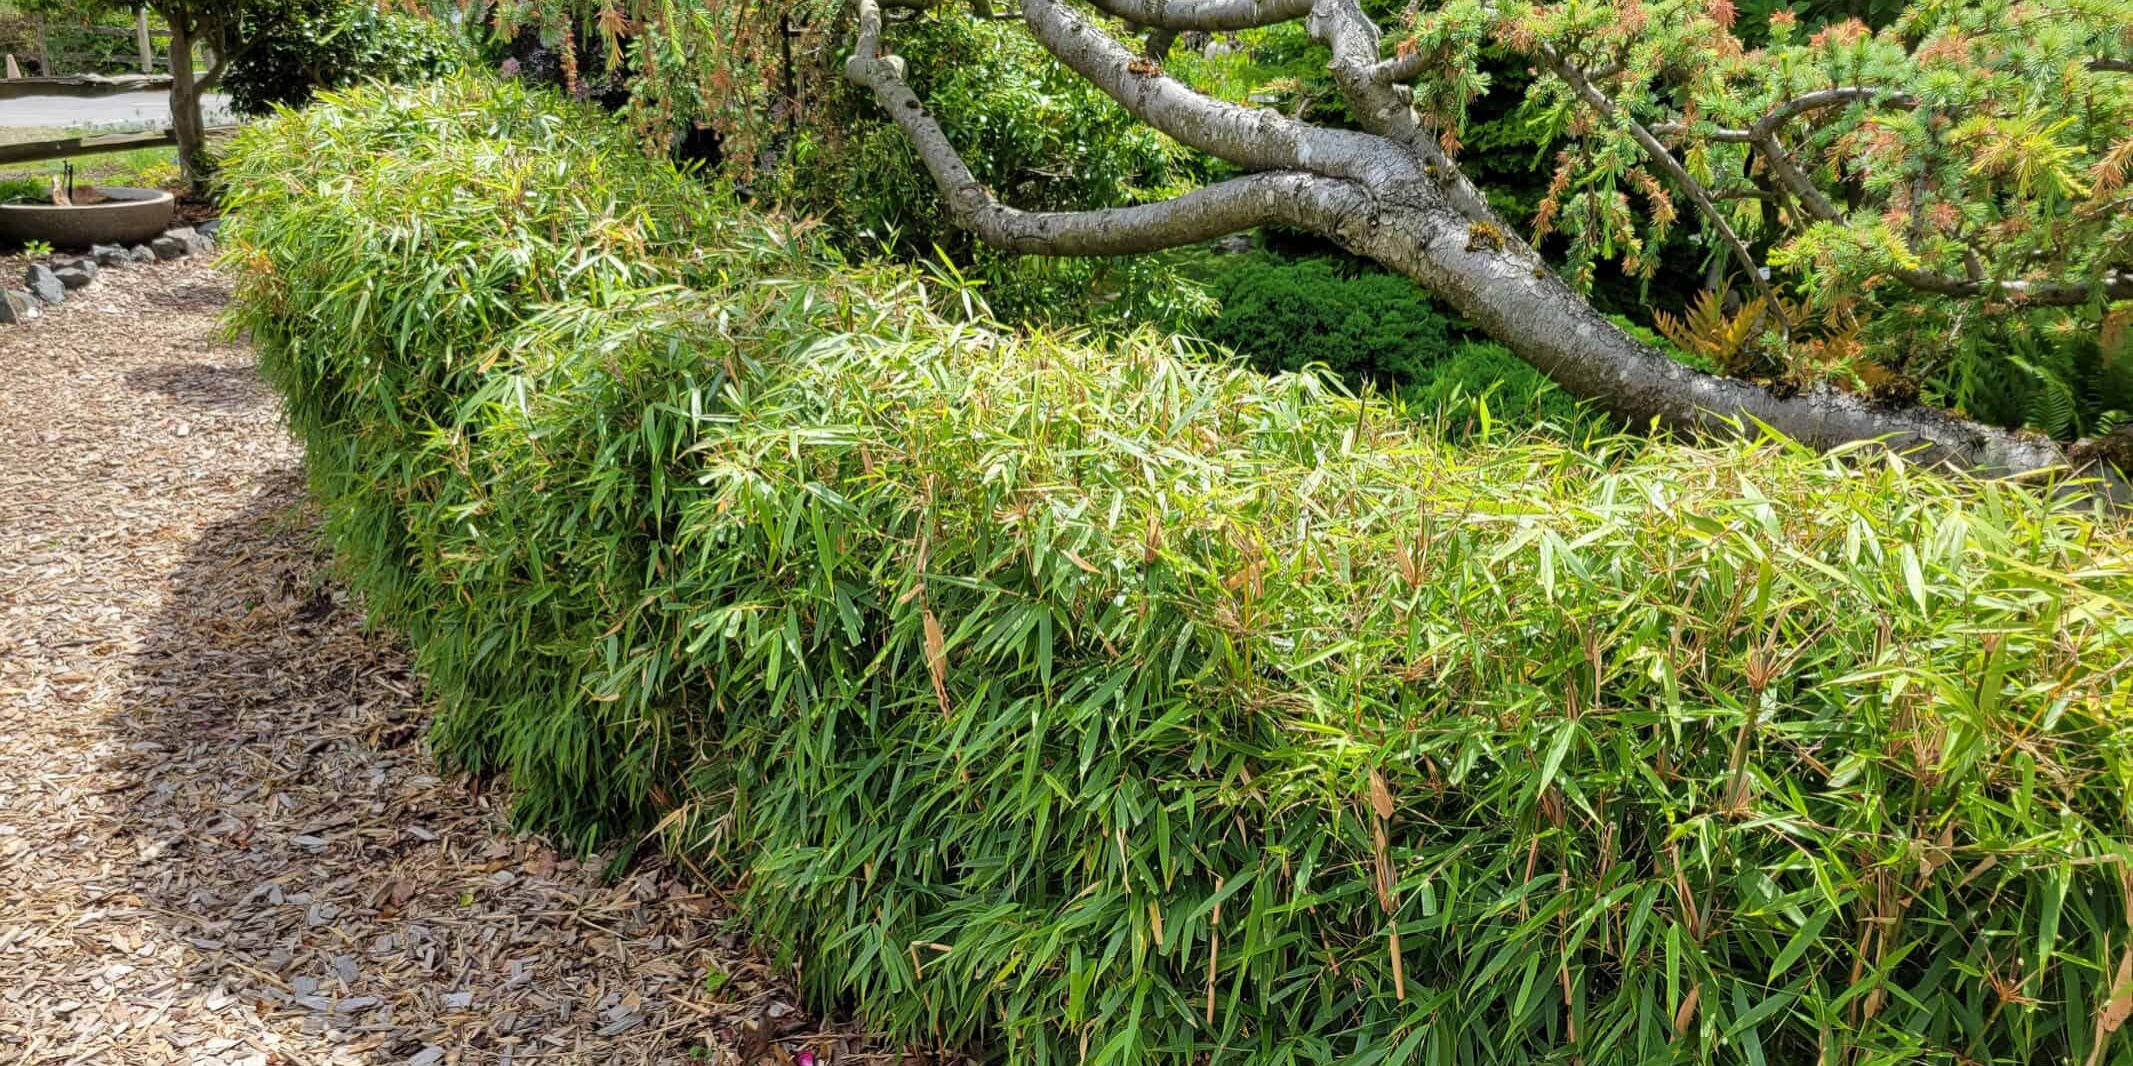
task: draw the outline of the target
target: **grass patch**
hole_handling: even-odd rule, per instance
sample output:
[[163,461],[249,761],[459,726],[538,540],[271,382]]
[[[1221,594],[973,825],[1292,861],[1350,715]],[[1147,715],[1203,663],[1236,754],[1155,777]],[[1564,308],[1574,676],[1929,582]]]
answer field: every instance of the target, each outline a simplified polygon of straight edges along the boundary
[[73,163],[77,184],[149,187],[161,187],[177,180],[179,176],[175,147],[150,147],[60,159],[46,160],[0,166],[0,180],[45,180],[64,172],[66,164]]

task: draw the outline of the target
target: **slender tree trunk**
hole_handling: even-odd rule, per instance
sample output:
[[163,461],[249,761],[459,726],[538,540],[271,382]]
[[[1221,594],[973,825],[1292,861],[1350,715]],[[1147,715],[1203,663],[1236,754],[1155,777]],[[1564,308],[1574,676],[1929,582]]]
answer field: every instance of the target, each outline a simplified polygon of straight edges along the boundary
[[182,20],[170,19],[170,49],[169,64],[171,73],[170,106],[180,168],[185,181],[196,192],[203,191],[212,169],[206,150],[200,95],[193,63],[193,43]]
[[139,69],[142,74],[152,74],[154,67],[154,55],[147,17],[147,7],[138,5],[135,9],[135,29]]

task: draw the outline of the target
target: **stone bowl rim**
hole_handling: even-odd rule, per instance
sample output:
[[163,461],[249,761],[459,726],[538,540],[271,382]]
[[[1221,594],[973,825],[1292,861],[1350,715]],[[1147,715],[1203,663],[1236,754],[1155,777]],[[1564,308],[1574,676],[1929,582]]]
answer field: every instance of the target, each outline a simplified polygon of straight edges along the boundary
[[[120,209],[176,199],[169,190],[122,186],[97,186],[96,190],[110,197],[108,201],[91,204],[0,204],[0,211],[29,213],[93,211],[101,209]],[[121,193],[142,195],[116,195]]]

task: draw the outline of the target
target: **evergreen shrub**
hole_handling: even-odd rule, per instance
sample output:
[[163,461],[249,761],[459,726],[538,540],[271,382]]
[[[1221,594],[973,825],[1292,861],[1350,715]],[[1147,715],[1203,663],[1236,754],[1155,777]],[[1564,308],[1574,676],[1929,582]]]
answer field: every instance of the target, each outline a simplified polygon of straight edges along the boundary
[[2133,999],[2133,880],[2127,847],[2133,594],[2124,534],[2075,497],[1937,478],[1866,448],[1828,457],[1772,440],[1708,445],[1526,439],[1462,449],[1305,374],[1266,376],[1143,333],[1101,346],[958,323],[914,274],[842,268],[804,236],[648,162],[594,113],[518,87],[458,80],[393,92],[365,87],[246,129],[227,158],[237,310],[303,441],[329,535],[377,621],[407,634],[441,708],[432,742],[459,766],[507,775],[525,820],[591,848],[655,837],[739,888],[737,907],[819,1005],[848,1005],[882,1035],[1018,1063],[2129,1063],[2133,1041],[2112,1034]]
[[1393,390],[1422,383],[1434,364],[1449,354],[1451,323],[1410,280],[1378,270],[1346,271],[1326,256],[1289,260],[1256,255],[1218,270],[1210,285],[1221,310],[1200,329],[1202,335],[1237,352],[1263,371],[1293,371],[1317,364],[1355,386],[1366,383]]

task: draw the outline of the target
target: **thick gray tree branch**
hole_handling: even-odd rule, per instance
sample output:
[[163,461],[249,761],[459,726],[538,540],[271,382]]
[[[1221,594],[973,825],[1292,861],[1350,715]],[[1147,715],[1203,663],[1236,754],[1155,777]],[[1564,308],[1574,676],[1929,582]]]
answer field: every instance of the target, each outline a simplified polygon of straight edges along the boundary
[[[1271,218],[1319,234],[1410,278],[1497,338],[1572,394],[1588,399],[1634,426],[1652,424],[1725,433],[1754,432],[1758,422],[1818,449],[1877,439],[1923,463],[1950,465],[1992,476],[2065,468],[2067,456],[2049,440],[2014,434],[1922,408],[1888,410],[1824,385],[1782,396],[1753,383],[1710,375],[1682,365],[1628,336],[1552,272],[1533,249],[1510,236],[1494,214],[1460,205],[1394,112],[1386,112],[1380,133],[1333,131],[1207,98],[1162,75],[1158,67],[1053,0],[1021,0],[1024,21],[1045,49],[1150,125],[1182,142],[1261,173],[1162,205],[1046,216],[1015,212],[993,203],[902,83],[900,61],[880,54],[878,0],[861,0],[866,42],[846,72],[870,88],[913,140],[960,220],[997,246],[1049,254],[1126,251]],[[1325,0],[1315,8],[1313,32],[1335,45],[1343,79],[1360,72],[1387,85],[1384,62],[1365,54],[1377,44],[1373,26],[1344,25],[1354,0]],[[2104,471],[2114,496],[2128,493],[2123,481]],[[1371,101],[1370,88],[1358,87],[1357,100]],[[1119,234],[1143,228],[1153,236]]]
[[1137,254],[1209,240],[1270,223],[1309,225],[1317,221],[1307,211],[1317,193],[1308,186],[1331,180],[1294,172],[1268,172],[1231,180],[1158,203],[1073,212],[1027,212],[999,203],[977,180],[939,125],[904,81],[897,58],[880,54],[881,15],[877,0],[860,0],[859,33],[845,72],[850,80],[870,90],[878,103],[905,132],[946,202],[955,222],[988,243],[1017,253],[1056,256],[1105,256]]
[[1131,50],[1057,0],[1022,0],[1023,19],[1037,42],[1061,62],[1119,102],[1131,114],[1179,142],[1251,170],[1292,170],[1367,182],[1410,176],[1420,170],[1412,155],[1383,138],[1368,133],[1327,129],[1290,119],[1270,109],[1250,108],[1213,99],[1164,74],[1159,66]]
[[1326,45],[1333,55],[1328,67],[1345,102],[1363,129],[1396,142],[1417,157],[1451,203],[1475,222],[1498,223],[1484,196],[1468,179],[1437,140],[1437,131],[1420,121],[1405,87],[1379,77],[1381,30],[1355,0],[1316,0],[1306,24],[1314,39]]
[[1311,0],[1090,0],[1093,5],[1104,12],[1142,26],[1179,31],[1233,31],[1261,27],[1302,18],[1311,11]]

